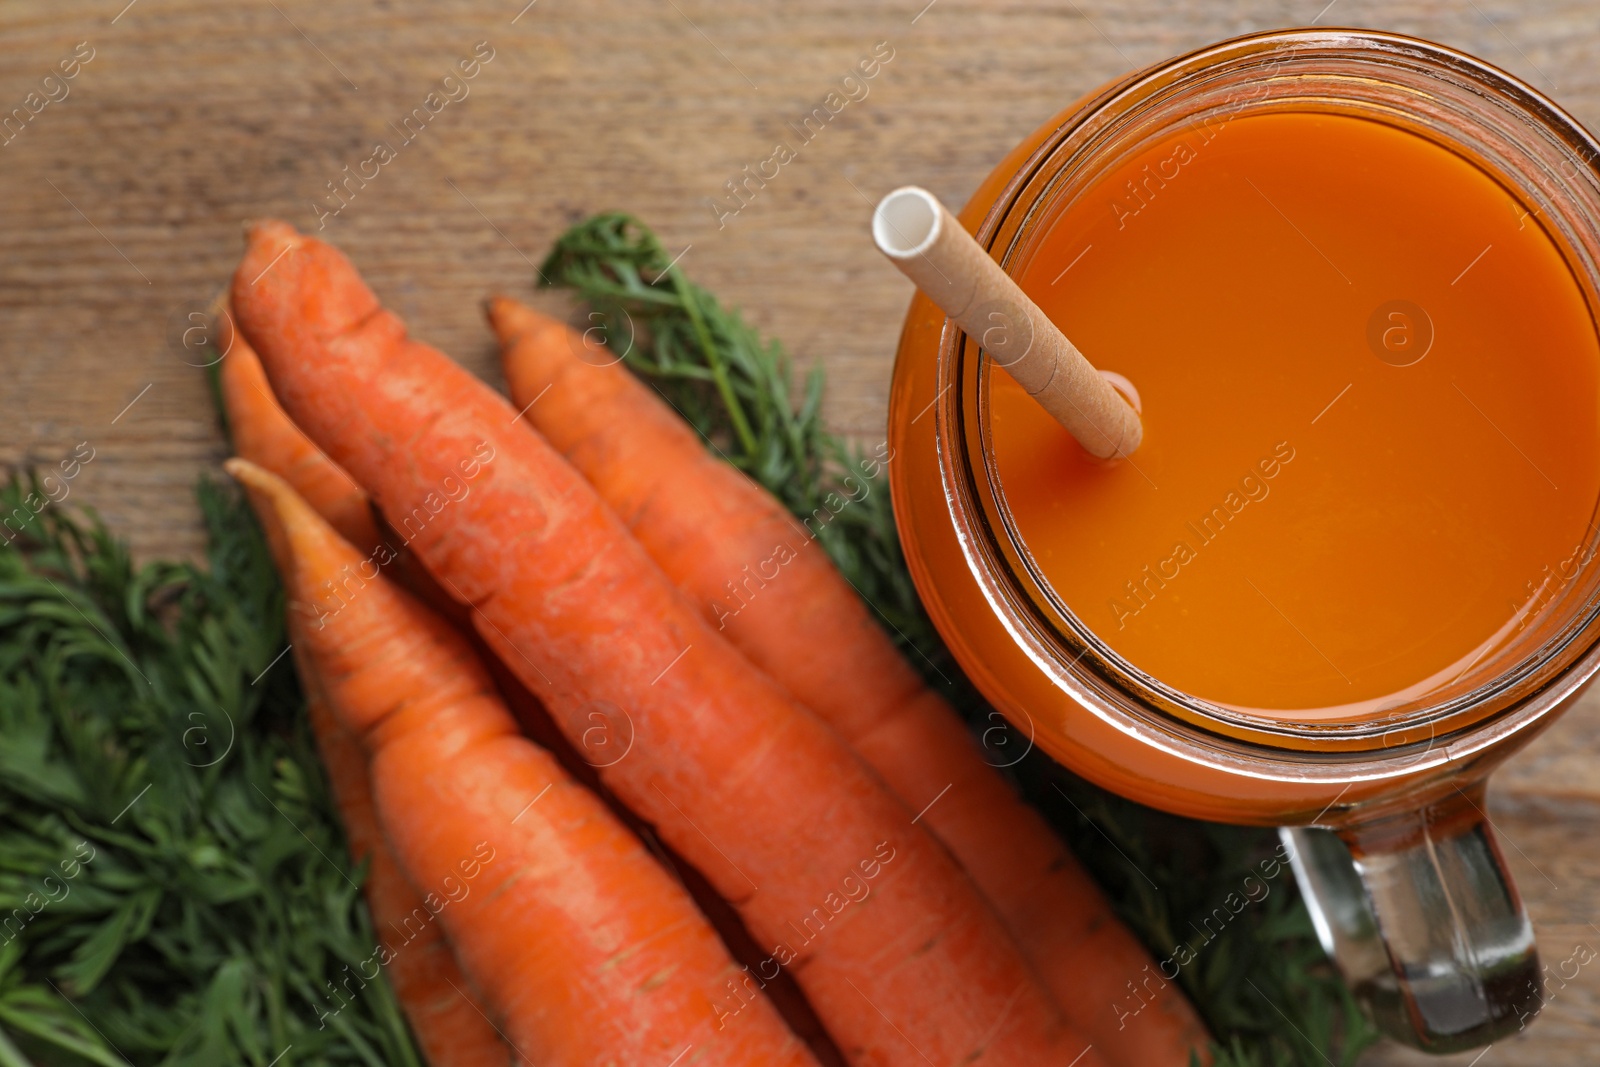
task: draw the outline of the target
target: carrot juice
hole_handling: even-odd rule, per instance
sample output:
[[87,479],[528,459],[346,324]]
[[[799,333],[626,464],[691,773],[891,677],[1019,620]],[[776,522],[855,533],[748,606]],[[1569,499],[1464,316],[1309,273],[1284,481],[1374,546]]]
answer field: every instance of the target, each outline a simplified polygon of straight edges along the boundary
[[1127,376],[1141,397],[1145,442],[1130,460],[1093,459],[1005,374],[989,375],[986,414],[991,469],[1033,567],[1063,604],[1125,661],[1168,686],[1216,704],[1285,721],[1359,720],[1443,686],[1519,636],[1586,564],[1600,486],[1600,348],[1584,291],[1542,220],[1486,169],[1433,141],[1384,123],[1344,115],[1286,112],[1239,116],[1221,126],[1184,128],[1140,151],[1038,225],[1009,268],[1024,289],[1097,366]]

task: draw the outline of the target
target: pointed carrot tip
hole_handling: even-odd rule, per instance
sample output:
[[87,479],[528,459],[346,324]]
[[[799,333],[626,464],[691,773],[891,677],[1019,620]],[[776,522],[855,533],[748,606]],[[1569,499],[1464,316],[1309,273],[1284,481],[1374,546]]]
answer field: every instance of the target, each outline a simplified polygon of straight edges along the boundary
[[254,463],[241,457],[231,457],[223,462],[223,469],[234,479],[245,487],[271,493],[278,488],[279,479],[268,471]]
[[517,322],[524,310],[517,302],[502,294],[493,294],[484,301],[484,312],[492,328],[503,343],[509,343],[524,331],[525,325]]
[[223,462],[224,470],[244,487],[260,522],[280,572],[288,585],[290,572],[295,569],[295,560],[308,550],[307,546],[316,545],[327,539],[343,543],[336,532],[303,500],[291,484],[270,470],[241,457],[233,457]]
[[495,332],[504,347],[509,348],[518,341],[534,333],[552,329],[561,329],[565,327],[565,323],[523,303],[503,295],[495,294],[486,303],[486,313]]

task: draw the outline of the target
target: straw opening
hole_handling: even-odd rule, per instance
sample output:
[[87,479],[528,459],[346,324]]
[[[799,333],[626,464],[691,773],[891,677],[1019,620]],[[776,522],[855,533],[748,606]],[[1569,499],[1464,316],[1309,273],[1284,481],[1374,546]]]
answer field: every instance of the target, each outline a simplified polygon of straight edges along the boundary
[[892,192],[883,198],[874,214],[872,227],[874,240],[881,251],[894,258],[904,258],[924,253],[938,236],[940,217],[939,203],[930,193],[920,187],[906,186]]

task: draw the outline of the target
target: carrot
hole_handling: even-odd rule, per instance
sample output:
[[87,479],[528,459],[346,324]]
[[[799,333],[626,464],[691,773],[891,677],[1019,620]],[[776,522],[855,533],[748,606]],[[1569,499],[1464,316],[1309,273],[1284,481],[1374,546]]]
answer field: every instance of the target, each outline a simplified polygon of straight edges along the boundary
[[[1036,810],[1024,803],[982,756],[950,706],[924,686],[817,544],[813,533],[759,485],[709,453],[696,434],[651,390],[601,349],[585,360],[581,354],[601,346],[554,319],[503,297],[490,300],[486,311],[502,345],[502,361],[514,405],[593,485],[654,559],[724,635],[798,699],[836,727],[911,808],[927,808],[923,820],[964,865],[1072,1020],[1113,1063],[1137,1067],[1159,1063],[1187,1064],[1190,1049],[1204,1055],[1210,1037],[1179,989],[1157,975],[1151,956],[1112,912],[1109,903]],[[1152,1012],[1132,1016],[1124,1007],[1156,989]]]
[[323,583],[363,560],[284,481],[244,460],[229,460],[228,471],[270,504],[266,516],[291,559],[286,578],[292,608],[302,620],[305,655],[341,725],[365,745],[380,823],[411,882],[428,889],[417,922],[443,922],[463,966],[520,1057],[528,1063],[667,1063],[693,1049],[695,1064],[772,1064],[814,1067],[814,1061],[764,1000],[753,998],[741,1027],[719,1029],[713,1003],[726,983],[739,973],[714,933],[684,892],[590,792],[572,780],[549,754],[521,736],[471,648],[451,626],[379,574],[363,581],[332,617],[318,601]]
[[[284,479],[347,540],[363,547],[379,537],[385,546],[399,543],[397,538],[374,519],[367,494],[302,435],[277,402],[254,351],[238,334],[220,371],[232,438],[240,455]],[[599,732],[585,733],[586,753],[580,754],[570,745],[532,693],[491,654],[469,624],[464,629],[525,736],[550,751],[579,782],[594,790],[602,788],[593,764],[610,758],[605,747],[622,743]],[[751,968],[765,958],[733,911],[695,869],[664,853],[660,860],[675,874],[739,963]],[[791,975],[781,974],[762,988],[792,1030],[826,1063],[842,1062]],[[396,549],[397,561],[384,569],[430,608],[444,604],[457,611],[444,613],[453,622],[463,621],[459,609],[407,552]],[[360,748],[342,733],[322,749],[358,860],[368,849],[355,849],[354,820],[341,791],[342,773],[335,770],[330,744],[344,750]],[[367,881],[368,898],[385,879],[381,866],[395,867],[385,844]],[[349,789],[370,809],[364,757],[358,783],[352,775]],[[614,814],[638,834],[643,824],[618,803]],[[409,915],[420,903],[420,897],[393,912],[396,917]],[[311,671],[300,663],[300,674],[310,689]],[[313,727],[318,726],[317,703],[311,704]],[[451,1000],[467,1007],[453,991]],[[396,968],[396,987],[403,984]]]
[[[506,401],[431,347],[409,340],[398,318],[383,310],[341,253],[278,222],[255,225],[232,291],[242,327],[259,350],[275,390],[298,425],[365,488],[431,571],[466,604],[484,638],[538,695],[575,744],[604,708],[632,724],[629,754],[602,770],[603,781],[709,878],[772,953],[767,970],[789,967],[848,1058],[856,1064],[1100,1064],[1099,1056],[1063,1024],[1058,1010],[960,869],[830,728],[799,706],[722,639],[677,592],[584,481],[538,436],[519,424]],[[723,1019],[736,1030],[745,1007],[726,1002]]]

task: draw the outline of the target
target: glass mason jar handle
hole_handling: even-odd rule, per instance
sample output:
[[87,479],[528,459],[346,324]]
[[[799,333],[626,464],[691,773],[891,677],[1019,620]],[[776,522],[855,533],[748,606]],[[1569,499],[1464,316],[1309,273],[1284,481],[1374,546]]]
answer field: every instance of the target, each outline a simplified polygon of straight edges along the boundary
[[1540,967],[1531,926],[1483,811],[1485,787],[1480,783],[1429,807],[1331,831],[1314,828],[1284,828],[1280,832],[1321,942],[1384,1034],[1428,1052],[1445,1053],[1485,1045],[1524,1027],[1542,1005]]

